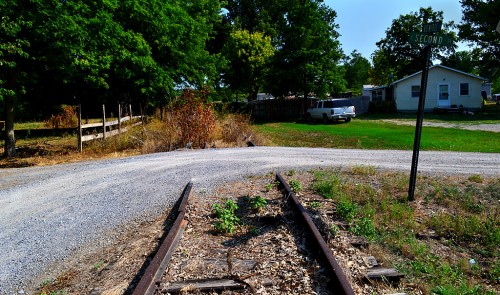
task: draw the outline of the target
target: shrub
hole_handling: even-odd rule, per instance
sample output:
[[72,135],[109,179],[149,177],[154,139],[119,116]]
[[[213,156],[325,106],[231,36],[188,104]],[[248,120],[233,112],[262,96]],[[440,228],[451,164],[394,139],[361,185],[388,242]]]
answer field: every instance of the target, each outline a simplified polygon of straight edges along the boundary
[[185,90],[181,98],[180,103],[175,109],[173,113],[180,131],[180,143],[183,147],[189,144],[194,148],[204,148],[215,138],[214,133],[216,125],[216,116],[212,107],[204,102],[203,92],[198,92],[190,90]]
[[267,200],[264,198],[260,196],[256,196],[252,198],[251,197],[249,202],[251,210],[259,211],[263,210],[267,205]]
[[78,121],[77,108],[76,106],[62,105],[60,113],[56,115],[52,115],[48,120],[43,123],[48,128],[74,128],[78,127]]
[[293,179],[289,181],[290,187],[294,193],[299,193],[302,189],[302,185],[299,180]]
[[223,207],[219,204],[214,204],[213,207],[214,212],[217,218],[217,220],[214,224],[215,229],[219,232],[233,234],[235,227],[241,220],[235,215],[235,210],[238,210],[238,205],[232,200],[227,200]]

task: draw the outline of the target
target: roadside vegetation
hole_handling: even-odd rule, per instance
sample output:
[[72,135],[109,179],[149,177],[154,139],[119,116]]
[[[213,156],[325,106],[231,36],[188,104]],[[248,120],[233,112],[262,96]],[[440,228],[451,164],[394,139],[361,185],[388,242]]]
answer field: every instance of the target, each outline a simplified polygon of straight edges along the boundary
[[[369,245],[367,252],[372,254],[382,261],[384,266],[393,266],[406,275],[401,286],[409,285],[415,287],[424,294],[497,294],[500,274],[499,248],[500,240],[500,217],[499,212],[500,178],[484,178],[478,175],[464,176],[445,176],[423,175],[419,176],[415,202],[407,202],[408,175],[403,173],[381,172],[369,166],[355,166],[346,170],[332,169],[312,171],[312,180],[307,186],[307,190],[333,202],[335,209],[335,215],[346,222],[345,229],[354,235],[366,237]],[[339,233],[339,227],[335,225],[331,232]]]
[[[296,122],[283,122],[253,123],[249,115],[231,112],[222,105],[215,105],[207,102],[207,97],[201,92],[186,91],[181,98],[162,115],[158,112],[150,116],[146,125],[137,127],[122,135],[101,140],[86,142],[82,154],[77,151],[77,135],[70,132],[57,136],[49,135],[37,136],[34,131],[50,127],[71,127],[75,113],[64,107],[60,114],[53,115],[50,120],[42,122],[30,122],[16,124],[23,135],[17,139],[17,157],[0,159],[0,167],[20,167],[126,156],[158,152],[163,152],[186,148],[215,148],[246,146],[251,142],[258,145],[360,149],[388,149],[409,150],[413,149],[415,114],[372,114],[359,116],[349,123],[328,124]],[[485,131],[474,131],[455,128],[429,127],[423,127],[421,146],[421,150],[500,153],[499,133]],[[424,121],[445,122],[454,124],[495,123],[500,122],[500,106],[491,103],[483,111],[471,116],[455,114],[426,114]],[[99,119],[91,119],[90,122],[99,122]],[[4,144],[0,142],[0,154]],[[479,121],[470,121],[474,117]],[[400,124],[401,120],[409,124]],[[56,122],[53,118],[60,118]]]
[[[415,130],[416,114],[365,114],[357,117],[347,124],[343,123],[326,124],[316,123],[306,123],[301,121],[289,122],[272,122],[256,124],[253,128],[265,139],[268,144],[278,146],[340,148],[379,149],[390,149],[409,150],[413,149]],[[500,133],[485,131],[468,130],[456,128],[430,127],[426,126],[422,130],[421,150],[448,151],[477,152],[500,152],[500,141],[498,140]],[[451,123],[452,125],[465,124],[491,124],[500,122],[500,106],[490,103],[481,111],[472,116],[465,116],[461,114],[425,114],[424,121]],[[398,124],[399,120],[409,124]]]

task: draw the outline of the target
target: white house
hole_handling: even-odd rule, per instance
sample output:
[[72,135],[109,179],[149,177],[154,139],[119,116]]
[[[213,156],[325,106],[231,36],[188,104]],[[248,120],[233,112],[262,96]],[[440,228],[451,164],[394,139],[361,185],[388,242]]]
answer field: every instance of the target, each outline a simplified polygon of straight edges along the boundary
[[[483,84],[487,79],[441,65],[432,65],[429,70],[426,93],[425,110],[431,111],[437,108],[463,108],[471,110],[482,109],[482,97],[481,93]],[[420,71],[411,75],[396,81],[386,87],[382,87],[385,91],[382,100],[394,100],[398,111],[417,111],[418,105],[421,81],[422,71]],[[380,92],[380,87],[372,87],[372,100],[374,100],[374,93]]]

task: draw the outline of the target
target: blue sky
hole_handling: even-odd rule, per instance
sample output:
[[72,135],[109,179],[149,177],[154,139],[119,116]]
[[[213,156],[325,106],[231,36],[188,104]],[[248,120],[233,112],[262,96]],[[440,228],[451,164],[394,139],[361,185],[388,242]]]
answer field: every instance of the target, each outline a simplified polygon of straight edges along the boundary
[[[447,22],[453,20],[457,25],[461,20],[462,14],[459,0],[357,0],[325,0],[324,3],[334,9],[337,13],[336,23],[341,27],[337,30],[341,35],[340,40],[344,53],[349,54],[355,49],[363,55],[367,59],[371,60],[371,55],[376,49],[375,43],[386,36],[385,32],[390,26],[393,20],[402,15],[418,11],[420,7],[432,7],[434,11],[443,11],[444,21]],[[467,46],[463,44],[459,46],[458,50],[467,50]]]

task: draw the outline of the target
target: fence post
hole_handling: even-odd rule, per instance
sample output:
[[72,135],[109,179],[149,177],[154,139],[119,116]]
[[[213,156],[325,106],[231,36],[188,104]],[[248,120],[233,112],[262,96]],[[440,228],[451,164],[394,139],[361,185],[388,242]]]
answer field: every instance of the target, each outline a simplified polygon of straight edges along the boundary
[[144,124],[144,117],[143,113],[142,104],[139,104],[140,114],[141,122],[143,126]]
[[102,116],[103,120],[103,140],[107,139],[106,138],[106,119],[105,110],[105,106],[103,103],[103,118]]
[[118,134],[120,135],[121,133],[121,105],[122,104],[118,103],[118,132],[119,130]]
[[133,125],[132,122],[132,116],[133,118],[132,111],[132,107],[130,103],[129,105],[129,109],[130,113],[129,111],[130,119],[130,125],[132,126]]
[[79,104],[78,109],[78,129],[78,148],[79,152],[82,152],[83,148],[82,135],[83,135],[82,128],[82,117],[81,104]]

